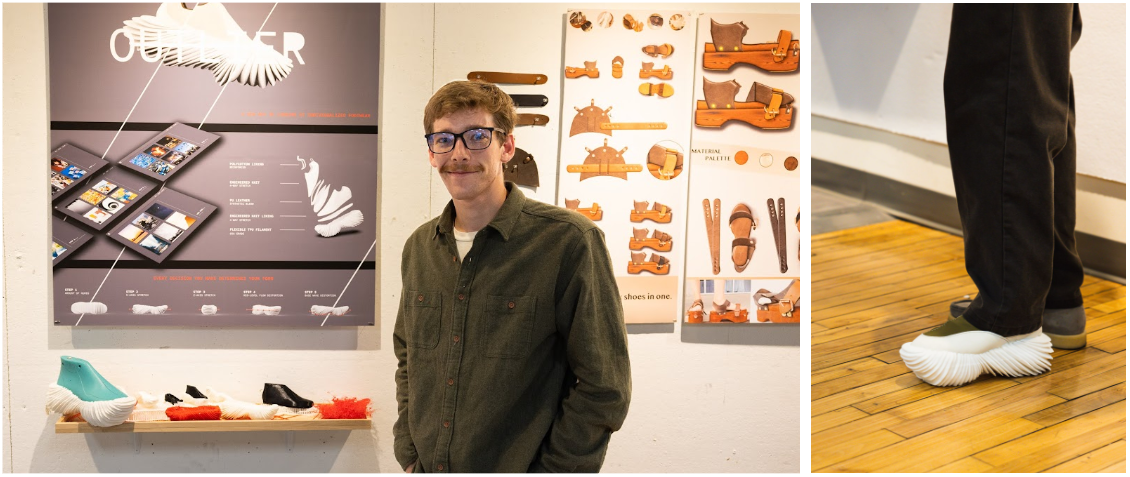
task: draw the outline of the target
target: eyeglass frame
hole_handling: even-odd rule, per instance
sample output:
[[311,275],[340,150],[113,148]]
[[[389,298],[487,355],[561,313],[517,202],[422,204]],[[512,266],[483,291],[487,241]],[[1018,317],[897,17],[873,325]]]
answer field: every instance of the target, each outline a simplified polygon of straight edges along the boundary
[[[493,143],[493,137],[496,132],[506,134],[502,129],[494,127],[475,127],[457,134],[452,132],[439,131],[424,135],[429,151],[435,154],[446,154],[454,151],[456,141],[461,141],[466,149],[475,151],[488,149]],[[484,147],[476,149],[469,146],[463,135],[474,130],[486,130],[490,131],[490,140]],[[432,137],[439,134],[452,134],[454,138],[451,149],[443,152],[437,152],[432,149]]]

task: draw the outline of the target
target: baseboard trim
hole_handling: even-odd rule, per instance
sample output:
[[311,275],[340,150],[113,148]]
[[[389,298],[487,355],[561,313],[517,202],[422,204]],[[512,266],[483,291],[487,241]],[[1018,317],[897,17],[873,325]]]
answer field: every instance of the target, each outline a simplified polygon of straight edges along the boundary
[[[819,159],[812,158],[812,185],[876,205],[892,215],[933,228],[960,235],[961,227],[956,198],[912,185]],[[1076,231],[1077,248],[1087,272],[1096,276],[1125,284],[1126,270],[1126,244],[1101,237]]]

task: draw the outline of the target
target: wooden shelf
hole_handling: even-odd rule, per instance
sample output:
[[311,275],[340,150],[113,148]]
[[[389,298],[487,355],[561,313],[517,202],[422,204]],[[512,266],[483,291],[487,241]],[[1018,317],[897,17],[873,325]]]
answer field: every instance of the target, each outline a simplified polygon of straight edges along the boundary
[[289,431],[361,430],[371,428],[371,419],[319,419],[298,421],[284,420],[264,420],[176,421],[127,422],[113,427],[95,427],[86,422],[68,422],[64,416],[55,425],[55,433],[97,433],[118,432],[141,433],[204,432]]

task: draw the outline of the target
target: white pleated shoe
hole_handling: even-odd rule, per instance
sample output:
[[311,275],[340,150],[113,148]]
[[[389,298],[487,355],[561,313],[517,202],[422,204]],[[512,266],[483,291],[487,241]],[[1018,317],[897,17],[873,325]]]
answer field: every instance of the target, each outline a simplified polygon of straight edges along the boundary
[[904,344],[900,350],[900,355],[908,368],[921,380],[936,386],[958,386],[971,382],[984,373],[1012,377],[1036,375],[1050,370],[1052,348],[1050,338],[1039,329],[1030,333],[1007,337],[992,332],[977,330],[960,317],[951,320],[944,325],[928,332],[941,336],[920,335],[914,341]]

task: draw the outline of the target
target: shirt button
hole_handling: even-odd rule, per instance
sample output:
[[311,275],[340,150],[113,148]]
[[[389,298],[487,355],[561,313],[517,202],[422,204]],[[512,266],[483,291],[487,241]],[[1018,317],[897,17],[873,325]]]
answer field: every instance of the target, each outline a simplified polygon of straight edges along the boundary
[[445,421],[443,424],[444,429],[445,428],[449,428],[450,427],[450,423],[449,421]]
[[454,336],[453,339],[454,342],[458,343],[460,340],[459,336]]
[[462,301],[465,298],[463,294],[459,294],[458,297],[458,299]]
[[513,302],[509,302],[507,306],[511,309],[515,308],[515,303]]
[[424,297],[423,295],[419,295],[417,298],[418,303],[419,302],[423,302],[424,301]]
[[444,467],[442,464],[438,464],[437,466],[437,470],[440,471],[442,471]]
[[450,377],[447,381],[447,384],[450,386],[454,384],[454,380],[451,378]]

